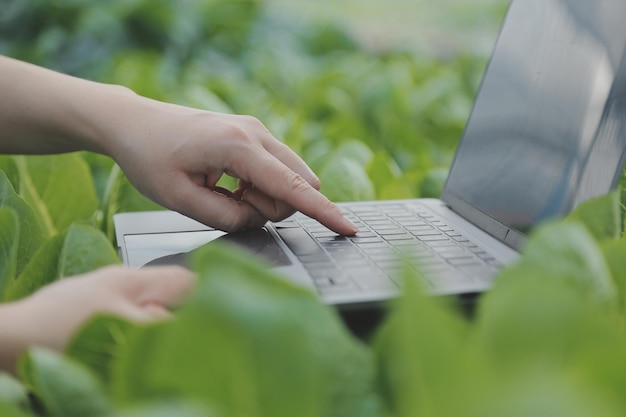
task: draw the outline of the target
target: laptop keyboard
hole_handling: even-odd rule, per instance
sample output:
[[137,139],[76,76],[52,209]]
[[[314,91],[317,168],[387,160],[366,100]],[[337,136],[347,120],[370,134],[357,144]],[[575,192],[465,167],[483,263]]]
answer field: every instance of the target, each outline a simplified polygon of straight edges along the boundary
[[393,205],[358,205],[342,208],[345,215],[357,225],[360,231],[355,237],[339,236],[316,221],[298,213],[283,221],[274,224],[278,233],[298,258],[311,276],[318,291],[323,295],[329,295],[362,291],[383,290],[396,290],[401,283],[402,271],[408,267],[414,269],[430,289],[434,291],[466,287],[490,280],[500,267],[497,260],[418,203]]

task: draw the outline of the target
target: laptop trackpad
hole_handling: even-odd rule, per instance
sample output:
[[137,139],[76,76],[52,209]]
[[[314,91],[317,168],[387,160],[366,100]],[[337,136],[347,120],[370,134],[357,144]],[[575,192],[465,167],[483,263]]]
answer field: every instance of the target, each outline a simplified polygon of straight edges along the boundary
[[[174,250],[174,253],[160,256],[147,262],[142,266],[172,265],[189,266],[189,261],[192,255],[198,248],[219,243],[233,244],[257,256],[262,260],[266,262],[272,267],[286,266],[291,264],[287,256],[277,243],[276,241],[264,227],[260,229],[251,229],[222,235],[191,250],[181,252]],[[165,233],[161,234],[151,234],[151,239],[161,238],[166,242],[173,233]]]

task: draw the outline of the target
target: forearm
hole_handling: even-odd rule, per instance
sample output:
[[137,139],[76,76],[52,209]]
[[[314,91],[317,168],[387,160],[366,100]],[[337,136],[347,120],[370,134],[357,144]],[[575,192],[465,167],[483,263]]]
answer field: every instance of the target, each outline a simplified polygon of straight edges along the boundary
[[24,352],[34,340],[28,340],[33,337],[30,333],[30,317],[26,317],[21,305],[18,301],[17,303],[9,303],[0,305],[0,370],[15,373],[16,362],[22,352]]
[[8,58],[0,56],[0,153],[29,154],[55,153],[87,150],[102,153],[108,153],[108,141],[112,140],[110,123],[118,122],[124,110],[124,102],[132,102],[134,94],[126,88],[93,82],[69,76]]

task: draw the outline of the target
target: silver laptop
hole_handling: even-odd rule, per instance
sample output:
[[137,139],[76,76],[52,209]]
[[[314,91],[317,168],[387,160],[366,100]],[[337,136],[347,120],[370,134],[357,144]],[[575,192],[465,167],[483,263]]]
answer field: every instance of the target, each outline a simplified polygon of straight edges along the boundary
[[171,211],[117,214],[114,219],[120,254],[125,264],[135,268],[150,264],[185,263],[189,252],[213,241],[231,241],[261,256],[280,274],[304,286],[314,288],[326,303],[347,306],[380,301],[398,295],[402,268],[415,268],[431,294],[456,294],[479,293],[489,288],[499,269],[515,260],[529,230],[542,221],[565,215],[583,201],[610,191],[621,176],[623,155],[626,145],[626,24],[626,0],[512,0],[440,200],[426,199],[348,203],[339,205],[362,231],[355,237],[341,237],[299,213],[279,223],[268,223],[264,228],[226,235]]

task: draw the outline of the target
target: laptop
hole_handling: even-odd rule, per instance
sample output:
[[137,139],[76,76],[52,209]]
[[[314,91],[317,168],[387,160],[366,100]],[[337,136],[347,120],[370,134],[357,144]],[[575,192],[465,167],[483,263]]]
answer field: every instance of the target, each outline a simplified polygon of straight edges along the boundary
[[118,214],[113,218],[122,262],[132,267],[160,264],[185,264],[189,253],[203,245],[221,241],[236,243],[265,260],[276,272],[301,285],[312,288],[328,304],[345,307],[374,303],[394,297],[400,292],[402,269],[414,268],[431,294],[475,294],[489,289],[501,268],[515,261],[529,231],[543,221],[564,216],[583,201],[609,192],[620,179],[626,142],[626,27],[622,20],[626,13],[626,0],[512,0],[440,198],[340,203],[342,210],[362,231],[355,237],[339,236],[299,212],[284,221],[266,224],[262,229],[226,234],[171,211]]

